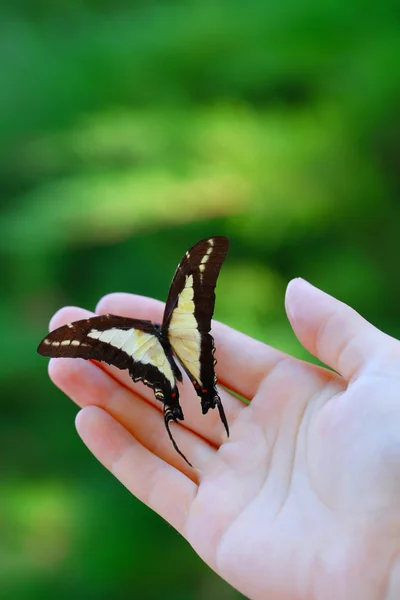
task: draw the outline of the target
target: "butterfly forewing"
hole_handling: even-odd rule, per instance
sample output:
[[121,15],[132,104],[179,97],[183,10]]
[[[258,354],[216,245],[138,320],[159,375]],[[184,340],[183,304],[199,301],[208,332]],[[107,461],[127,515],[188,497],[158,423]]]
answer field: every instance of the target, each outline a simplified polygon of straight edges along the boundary
[[216,282],[222,265],[228,251],[229,243],[226,237],[214,237],[201,241],[187,251],[177,269],[172,282],[166,305],[162,329],[163,333],[167,336],[175,354],[179,359],[190,378],[201,401],[204,414],[211,408],[218,407],[223,422],[229,434],[228,427],[216,386],[214,350],[214,342],[210,333],[212,316],[214,311]]
[[169,398],[176,390],[175,378],[170,362],[158,337],[154,325],[149,321],[128,318],[111,315],[103,315],[75,322],[56,329],[43,339],[38,348],[38,352],[44,356],[57,357],[68,357],[88,359],[103,361],[122,369],[128,369],[133,381],[141,381],[153,389],[158,399],[168,403]]

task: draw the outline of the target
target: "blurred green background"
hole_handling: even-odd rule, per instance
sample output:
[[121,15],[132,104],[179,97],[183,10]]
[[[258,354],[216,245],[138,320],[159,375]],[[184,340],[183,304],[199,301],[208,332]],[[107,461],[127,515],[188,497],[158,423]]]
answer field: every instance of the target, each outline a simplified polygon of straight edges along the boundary
[[39,599],[236,599],[241,596],[205,567],[179,535],[135,499],[96,462],[77,437],[73,423],[77,408],[49,383],[45,360],[35,354],[52,313],[65,303],[93,308],[98,298],[109,291],[130,291],[165,299],[172,274],[184,250],[202,237],[223,233],[231,238],[231,249],[218,284],[216,317],[273,345],[305,358],[286,320],[283,304],[285,286],[291,277],[300,275],[350,304],[385,331],[399,337],[400,110],[399,99],[400,12],[391,0],[369,3],[345,0],[268,2],[261,0],[136,0],[69,0],[3,0],[0,10],[0,258],[1,262],[0,573],[0,597],[13,600]]

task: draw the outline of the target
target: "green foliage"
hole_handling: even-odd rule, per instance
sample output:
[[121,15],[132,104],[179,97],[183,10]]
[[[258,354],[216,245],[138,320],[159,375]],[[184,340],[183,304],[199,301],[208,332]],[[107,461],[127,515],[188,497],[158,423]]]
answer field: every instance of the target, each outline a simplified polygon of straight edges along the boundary
[[399,174],[398,63],[400,32],[398,10],[387,0],[371,8],[359,0],[349,3],[339,0],[273,3],[262,0],[117,1],[29,2],[5,1],[0,8],[1,91],[0,96],[0,254],[2,281],[0,303],[0,395],[1,399],[0,446],[3,467],[0,488],[0,586],[2,597],[12,600],[66,598],[234,598],[240,596],[211,573],[175,533],[129,495],[89,455],[73,431],[75,408],[48,382],[45,361],[34,352],[52,313],[65,303],[93,308],[100,295],[120,289],[164,299],[177,262],[188,246],[209,234],[227,234],[232,246],[218,284],[216,318],[302,358],[309,358],[292,335],[283,308],[284,289],[290,277],[301,275],[350,304],[388,333],[399,337],[398,302],[399,280]]

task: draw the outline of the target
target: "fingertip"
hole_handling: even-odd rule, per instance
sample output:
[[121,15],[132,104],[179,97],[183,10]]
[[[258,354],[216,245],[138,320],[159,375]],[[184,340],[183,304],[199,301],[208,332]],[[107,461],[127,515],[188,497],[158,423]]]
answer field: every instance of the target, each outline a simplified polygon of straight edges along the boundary
[[158,300],[149,297],[122,292],[115,292],[106,295],[101,298],[97,304],[95,310],[99,314],[104,314],[108,313],[127,316],[127,317],[149,319],[155,318],[161,320],[164,310],[165,304]]
[[50,358],[48,365],[48,373],[49,377],[53,383],[57,384],[59,374],[62,373],[62,369],[60,363],[62,363],[64,359],[60,358]]
[[81,438],[83,438],[88,427],[90,427],[103,418],[105,411],[98,407],[93,405],[82,408],[77,414],[75,418],[75,426],[78,433]]
[[75,421],[75,425],[78,435],[86,446],[103,465],[112,472],[122,455],[131,447],[138,444],[131,434],[115,419],[105,410],[94,405],[83,407],[76,416]]
[[112,391],[114,383],[112,379],[106,375],[104,371],[96,365],[88,361],[81,358],[63,357],[58,357],[50,359],[48,367],[48,373],[51,380],[56,386],[78,405],[83,406],[89,404],[93,399],[98,398],[98,403],[101,405]]
[[82,419],[85,419],[85,416],[83,415],[84,411],[91,407],[85,407],[78,412],[75,418],[75,427],[79,436],[81,437],[81,431]]
[[53,383],[55,385],[66,394],[70,395],[69,392],[72,385],[76,385],[77,381],[79,382],[80,372],[82,367],[83,359],[78,359],[62,357],[58,357],[56,358],[50,358],[48,365],[48,373],[49,377]]
[[111,307],[119,304],[124,301],[124,297],[129,295],[122,292],[111,292],[101,297],[97,303],[94,311],[98,314],[105,314],[109,312]]
[[382,334],[350,306],[319,289],[303,279],[299,278],[289,282],[286,295],[286,310],[295,334],[303,346],[313,355],[340,374],[348,381],[359,373],[379,350],[377,342],[382,339]]
[[302,313],[302,309],[307,302],[304,297],[306,295],[317,293],[323,294],[323,292],[301,277],[297,277],[290,281],[287,287],[285,297],[285,307],[289,319],[292,323],[300,317]]
[[122,430],[128,435],[121,425],[114,420],[105,410],[95,405],[91,405],[82,408],[75,417],[75,425],[77,433],[83,442],[98,459],[109,467],[110,462],[110,455],[114,458],[116,454],[120,454],[119,446],[120,442],[118,436]]
[[292,306],[293,301],[293,297],[295,297],[299,282],[302,279],[298,277],[291,280],[288,284],[286,289],[285,298],[285,306],[288,317],[291,318],[293,313]]
[[91,312],[76,306],[64,306],[57,311],[50,320],[49,325],[49,332],[70,322],[89,317],[94,315]]
[[63,324],[67,323],[66,316],[67,312],[71,309],[75,308],[77,307],[68,306],[64,306],[57,310],[51,318],[48,327],[49,331],[53,331],[55,329],[61,325],[59,324]]

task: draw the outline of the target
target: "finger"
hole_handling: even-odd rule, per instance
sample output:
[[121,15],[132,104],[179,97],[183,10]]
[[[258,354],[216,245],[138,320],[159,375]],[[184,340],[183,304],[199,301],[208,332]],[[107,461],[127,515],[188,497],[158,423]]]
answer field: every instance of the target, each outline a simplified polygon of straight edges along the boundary
[[296,335],[305,348],[320,360],[343,376],[347,381],[356,376],[377,354],[388,337],[369,323],[350,307],[318,289],[301,278],[290,281],[286,294],[286,308],[289,319]]
[[94,313],[85,309],[79,307],[73,306],[65,306],[58,310],[53,316],[50,320],[49,325],[49,331],[52,331],[70,322],[87,318],[93,317]]
[[[122,386],[94,364],[80,359],[51,359],[49,365],[49,374],[54,384],[81,407],[96,405],[104,409],[114,418],[145,447],[168,463],[184,472],[193,480],[197,481],[196,471],[188,466],[174,449],[165,430],[163,417],[160,411],[140,397]],[[201,471],[214,457],[217,450],[188,429],[177,424],[171,424],[172,434],[179,448],[196,469]]]
[[[212,321],[212,334],[215,340],[216,351],[215,356],[217,360],[216,371],[219,382],[249,400],[253,398],[261,382],[266,375],[285,355],[279,351],[272,348],[250,337],[216,321]],[[103,314],[108,312],[133,317],[150,319],[161,323],[165,305],[157,300],[132,294],[122,293],[114,293],[104,297],[99,301],[95,312]],[[237,410],[241,407],[239,401],[237,399],[229,401]]]
[[181,472],[158,457],[142,446],[125,428],[106,412],[98,407],[91,406],[82,409],[77,415],[76,424],[78,433],[85,444],[101,463],[114,474],[128,490],[167,521],[180,533],[184,535],[186,518],[197,491],[197,485]]
[[[222,425],[217,410],[209,411],[206,415],[202,415],[200,404],[194,390],[187,377],[184,376],[181,401],[185,419],[182,425],[190,429],[217,447],[221,444],[224,438]],[[153,391],[142,383],[134,383],[126,370],[122,371],[103,362],[96,362],[96,365],[127,389],[133,392],[152,404],[161,412],[162,405],[155,397]],[[94,313],[75,307],[66,307],[59,310],[50,321],[50,329],[57,328],[69,322],[92,317]],[[220,395],[230,425],[235,421],[239,413],[245,406],[242,402],[221,388]],[[72,359],[76,361],[80,359]]]

